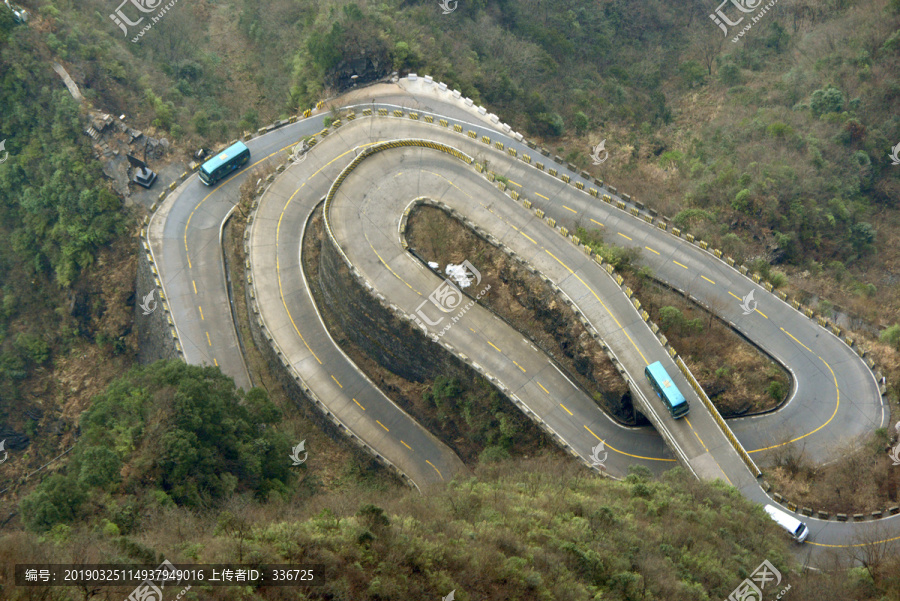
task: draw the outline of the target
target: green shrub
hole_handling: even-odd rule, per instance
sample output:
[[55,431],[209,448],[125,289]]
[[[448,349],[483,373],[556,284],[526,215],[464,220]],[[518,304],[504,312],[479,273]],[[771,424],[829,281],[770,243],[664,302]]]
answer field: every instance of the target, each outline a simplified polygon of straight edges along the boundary
[[834,86],[830,85],[825,88],[817,90],[812,94],[810,105],[813,115],[818,117],[825,114],[838,112],[842,110],[844,102],[844,94]]
[[900,324],[894,324],[880,333],[879,340],[884,343],[892,346],[900,350]]
[[770,397],[777,402],[783,401],[785,393],[784,386],[780,381],[771,381],[768,387],[767,391]]

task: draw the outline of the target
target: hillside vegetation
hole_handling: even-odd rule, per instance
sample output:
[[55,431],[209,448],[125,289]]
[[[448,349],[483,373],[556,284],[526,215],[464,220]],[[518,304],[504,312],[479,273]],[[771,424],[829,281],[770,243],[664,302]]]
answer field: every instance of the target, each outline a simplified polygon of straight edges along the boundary
[[[438,492],[423,495],[411,489],[393,489],[380,493],[350,485],[340,493],[307,494],[299,484],[305,469],[289,467],[288,444],[278,426],[279,413],[259,389],[242,396],[216,370],[162,362],[132,371],[108,387],[81,419],[83,433],[65,469],[45,479],[19,506],[27,530],[0,534],[0,563],[58,562],[93,563],[220,563],[323,564],[325,584],[312,590],[192,587],[185,599],[339,599],[366,600],[439,599],[455,589],[457,599],[543,599],[554,601],[663,599],[667,601],[722,599],[766,558],[778,568],[795,599],[851,598],[870,599],[899,590],[897,558],[870,558],[868,570],[851,571],[851,578],[812,576],[795,571],[787,537],[763,512],[726,485],[700,482],[676,468],[657,481],[638,466],[621,482],[598,477],[568,459],[547,456],[480,466],[472,477],[457,480]],[[0,595],[11,600],[48,598],[41,588],[13,588],[0,579]],[[52,600],[85,599],[78,590],[53,588]]]

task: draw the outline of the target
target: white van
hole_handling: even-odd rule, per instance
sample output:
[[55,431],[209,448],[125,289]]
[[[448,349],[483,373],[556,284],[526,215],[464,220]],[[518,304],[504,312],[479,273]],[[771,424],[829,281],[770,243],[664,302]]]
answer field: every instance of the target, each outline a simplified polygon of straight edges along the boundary
[[795,541],[802,544],[806,539],[809,533],[809,528],[802,522],[785,512],[771,505],[765,505],[764,509],[769,516],[784,529],[789,532]]

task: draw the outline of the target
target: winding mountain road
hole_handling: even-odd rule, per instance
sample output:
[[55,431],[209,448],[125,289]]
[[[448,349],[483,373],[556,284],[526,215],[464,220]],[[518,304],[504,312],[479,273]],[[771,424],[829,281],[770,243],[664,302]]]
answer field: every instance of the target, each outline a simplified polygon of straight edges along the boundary
[[[372,294],[400,316],[425,315],[438,326],[426,328],[429,338],[471,363],[521,409],[544,423],[554,440],[589,465],[593,446],[602,440],[609,452],[606,469],[620,475],[637,462],[658,473],[679,462],[702,479],[722,478],[754,502],[774,503],[761,488],[753,465],[782,445],[802,445],[809,456],[832,460],[830,453],[889,423],[888,409],[871,369],[844,340],[695,242],[662,229],[657,222],[610,191],[541,156],[495,118],[434,83],[418,80],[369,87],[343,100],[357,118],[329,131],[305,156],[278,176],[261,197],[247,235],[255,309],[292,373],[352,437],[361,440],[420,489],[448,479],[466,469],[457,456],[381,392],[336,345],[324,327],[300,266],[301,239],[310,215],[324,197],[329,239]],[[477,302],[445,332],[449,319],[432,304],[421,305],[443,281],[404,249],[404,211],[419,202],[435,203],[473,222],[484,234],[556,285],[621,366],[639,407],[655,427],[625,428],[606,415],[540,351]],[[239,182],[261,162],[282,163],[293,144],[322,129],[322,112],[250,140],[254,163],[214,189],[203,186],[194,174],[167,198],[149,220],[148,239],[187,362],[217,365],[246,389],[251,381],[238,344],[224,274],[221,244],[222,225],[236,204]],[[739,445],[733,444],[646,321],[646,317],[608,271],[558,228],[578,226],[601,229],[609,242],[641,249],[641,260],[661,281],[690,295],[791,371],[794,385],[789,400],[774,413],[728,421]],[[809,552],[900,538],[900,518],[845,523],[798,516],[810,525]],[[692,406],[688,418],[672,421],[643,376],[643,366],[661,360]],[[740,301],[752,290],[759,305],[747,315]],[[482,166],[509,182],[499,187]]]

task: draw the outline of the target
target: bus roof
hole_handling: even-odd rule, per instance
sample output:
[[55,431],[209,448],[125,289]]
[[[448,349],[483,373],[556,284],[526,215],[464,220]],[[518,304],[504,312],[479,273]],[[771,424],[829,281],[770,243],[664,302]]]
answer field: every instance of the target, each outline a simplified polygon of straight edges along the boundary
[[675,407],[687,402],[674,383],[661,363],[658,361],[646,367],[658,383],[668,398],[672,406]]
[[237,156],[249,148],[243,143],[239,141],[222,151],[204,163],[201,168],[208,174],[210,174],[229,160]]

